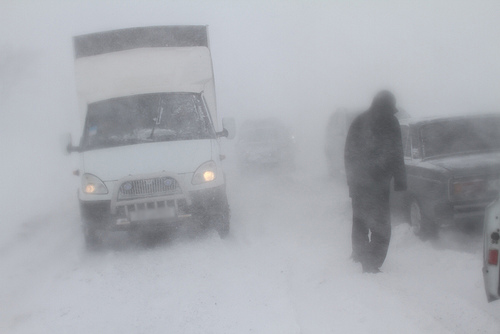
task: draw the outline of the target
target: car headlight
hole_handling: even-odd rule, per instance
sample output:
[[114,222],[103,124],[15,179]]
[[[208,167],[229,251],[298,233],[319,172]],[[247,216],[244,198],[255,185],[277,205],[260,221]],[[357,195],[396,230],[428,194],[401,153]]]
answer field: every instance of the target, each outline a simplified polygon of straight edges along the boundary
[[451,193],[455,199],[462,200],[470,200],[484,198],[494,196],[499,190],[499,183],[497,179],[485,179],[478,178],[474,179],[468,179],[456,181],[452,183]]
[[97,177],[91,174],[84,174],[82,177],[82,191],[87,194],[107,194],[108,190],[104,183]]
[[217,176],[217,168],[215,162],[211,161],[208,161],[200,166],[195,172],[192,179],[192,184],[195,185],[201,184],[215,180]]

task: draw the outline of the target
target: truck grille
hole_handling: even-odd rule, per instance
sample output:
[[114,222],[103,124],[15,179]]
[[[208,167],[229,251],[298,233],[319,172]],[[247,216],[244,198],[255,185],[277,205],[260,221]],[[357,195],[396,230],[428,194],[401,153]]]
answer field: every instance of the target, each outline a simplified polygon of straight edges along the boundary
[[169,195],[178,193],[182,192],[176,180],[170,177],[160,177],[158,178],[154,178],[138,180],[127,181],[121,184],[119,189],[118,196],[118,200],[126,200],[130,199],[139,198],[161,196]]
[[121,205],[117,206],[117,214],[121,217],[126,217],[131,221],[135,221],[155,219],[162,219],[176,217],[180,217],[185,218],[191,215],[188,212],[187,203],[185,199],[174,199],[168,200],[151,201],[140,203]]

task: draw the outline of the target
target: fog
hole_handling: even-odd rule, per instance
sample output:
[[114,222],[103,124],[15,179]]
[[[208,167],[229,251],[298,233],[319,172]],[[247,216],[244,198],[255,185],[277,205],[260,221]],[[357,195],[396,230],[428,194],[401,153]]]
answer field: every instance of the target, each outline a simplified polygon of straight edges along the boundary
[[[233,116],[239,121],[249,117],[278,115],[295,125],[300,136],[309,138],[313,147],[321,147],[323,125],[328,114],[340,107],[362,109],[368,106],[374,93],[383,87],[395,91],[399,105],[413,115],[425,115],[493,111],[498,109],[500,84],[498,80],[500,66],[497,60],[499,47],[498,35],[500,30],[495,14],[499,4],[493,1],[480,3],[447,1],[417,4],[386,1],[371,3],[364,1],[346,2],[306,1],[192,1],[154,2],[135,4],[131,2],[115,3],[45,1],[41,3],[26,1],[3,1],[0,43],[2,54],[1,71],[2,135],[7,139],[2,141],[3,156],[14,157],[4,173],[21,177],[31,189],[57,186],[47,180],[60,179],[67,168],[61,168],[65,161],[58,154],[57,140],[60,133],[72,129],[75,139],[80,136],[74,89],[72,35],[136,26],[175,24],[208,24],[217,87],[218,109],[221,116]],[[29,200],[22,194],[27,202],[39,202],[39,191],[31,191]],[[32,161],[37,161],[37,172],[32,173]],[[50,175],[42,182],[39,174]],[[10,192],[8,198],[20,195]],[[61,188],[54,196],[61,196]]]
[[[4,176],[1,195],[0,254],[5,260],[1,307],[0,332],[33,332],[33,328],[56,329],[55,319],[63,318],[65,332],[148,332],[160,332],[163,325],[171,325],[175,332],[211,332],[314,333],[344,331],[428,332],[497,333],[500,328],[500,308],[486,304],[480,274],[481,242],[478,236],[467,238],[458,233],[437,244],[423,243],[410,234],[406,224],[398,224],[393,237],[386,279],[378,277],[375,282],[359,276],[359,268],[347,263],[350,252],[350,206],[344,180],[328,180],[323,150],[326,121],[337,108],[367,109],[375,93],[381,89],[393,90],[399,106],[415,117],[500,111],[500,26],[498,1],[273,1],[44,1],[40,2],[5,0],[0,3],[0,170]],[[228,191],[233,212],[233,233],[227,245],[212,234],[199,239],[188,237],[150,250],[126,248],[121,241],[103,256],[86,256],[79,226],[76,191],[79,181],[71,172],[79,167],[77,155],[63,156],[59,141],[61,134],[70,131],[75,141],[81,134],[75,89],[72,36],[120,28],[158,25],[208,25],[216,84],[219,117],[234,117],[238,125],[248,118],[277,117],[293,128],[298,144],[297,171],[285,175],[263,174],[253,183],[240,175],[234,156],[233,142],[222,140],[227,154]],[[113,328],[99,312],[108,312],[107,307],[121,309],[127,316],[143,308],[148,323],[121,320],[115,311],[110,318],[122,324]],[[128,304],[131,300],[111,292],[105,306],[89,301],[100,298],[99,292],[117,288],[107,276],[120,280],[117,286],[139,300],[136,308]],[[150,261],[159,266],[164,282],[146,274],[127,280],[126,270],[157,271]],[[213,283],[228,277],[243,278],[247,289]],[[162,307],[176,315],[178,320],[154,322]],[[153,287],[157,284],[166,297],[186,301],[165,305]],[[338,321],[329,321],[328,307],[341,315]],[[144,294],[153,300],[141,297],[141,279],[149,284]],[[259,279],[258,272],[269,272],[270,283]],[[197,271],[185,265],[183,261],[197,260]],[[220,302],[222,311],[213,311],[207,304]],[[244,308],[233,300],[235,294],[245,301]],[[182,282],[177,290],[165,282]],[[395,312],[395,320],[378,319]],[[377,309],[379,300],[386,300],[386,308]],[[84,306],[68,301],[74,295]],[[342,284],[352,287],[353,293],[343,291]],[[406,280],[415,285],[413,290],[407,290]],[[268,197],[264,200],[259,190],[264,188]],[[344,225],[329,225],[342,219]],[[416,270],[405,257],[422,269]],[[95,289],[87,282],[99,282]],[[95,323],[86,328],[85,320]],[[38,278],[36,285],[28,276]],[[442,278],[444,282],[428,286]]]

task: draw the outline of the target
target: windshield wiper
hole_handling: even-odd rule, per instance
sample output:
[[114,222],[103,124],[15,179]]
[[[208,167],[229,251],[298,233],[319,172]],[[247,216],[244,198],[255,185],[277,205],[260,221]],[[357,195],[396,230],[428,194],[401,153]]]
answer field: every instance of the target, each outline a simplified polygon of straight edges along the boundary
[[161,119],[163,112],[163,108],[161,105],[161,99],[160,101],[160,105],[158,111],[158,116],[153,119],[155,123],[154,123],[151,134],[150,134],[149,138],[151,139],[153,138],[156,127],[158,125],[161,123]]

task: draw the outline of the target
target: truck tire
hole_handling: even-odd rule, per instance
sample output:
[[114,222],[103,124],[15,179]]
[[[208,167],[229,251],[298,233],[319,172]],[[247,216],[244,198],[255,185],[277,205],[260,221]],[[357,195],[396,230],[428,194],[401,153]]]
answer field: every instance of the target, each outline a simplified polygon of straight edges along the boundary
[[92,251],[100,250],[102,247],[106,231],[103,223],[108,212],[109,208],[109,203],[105,202],[86,202],[80,201],[80,213],[86,249]]
[[438,234],[438,230],[436,224],[426,218],[423,214],[419,202],[415,197],[410,200],[409,211],[409,217],[410,225],[414,234],[423,240],[433,239],[437,238]]
[[97,251],[102,249],[103,245],[104,235],[104,231],[98,228],[93,224],[88,222],[84,222],[83,231],[85,243],[85,246],[88,251]]
[[215,215],[211,217],[210,225],[217,231],[221,239],[225,239],[229,234],[230,230],[230,222],[229,215],[227,214],[222,214],[218,215]]

